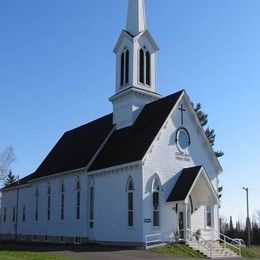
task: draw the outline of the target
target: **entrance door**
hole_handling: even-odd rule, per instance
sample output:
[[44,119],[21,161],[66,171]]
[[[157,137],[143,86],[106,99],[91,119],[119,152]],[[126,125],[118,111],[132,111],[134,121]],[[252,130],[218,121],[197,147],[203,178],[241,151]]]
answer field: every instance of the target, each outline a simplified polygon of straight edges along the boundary
[[180,235],[180,239],[183,239],[184,237],[184,229],[183,231],[184,227],[184,213],[183,212],[179,212],[179,225]]

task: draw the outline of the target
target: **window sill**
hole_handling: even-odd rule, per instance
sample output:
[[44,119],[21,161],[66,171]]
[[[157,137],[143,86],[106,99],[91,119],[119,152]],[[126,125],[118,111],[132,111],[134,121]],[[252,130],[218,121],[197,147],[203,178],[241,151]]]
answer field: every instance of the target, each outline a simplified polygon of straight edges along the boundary
[[160,226],[152,226],[152,230],[160,230],[161,229]]
[[208,227],[208,226],[204,229],[207,231],[212,230],[212,227]]
[[126,229],[131,230],[135,229],[135,227],[133,226],[127,226]]

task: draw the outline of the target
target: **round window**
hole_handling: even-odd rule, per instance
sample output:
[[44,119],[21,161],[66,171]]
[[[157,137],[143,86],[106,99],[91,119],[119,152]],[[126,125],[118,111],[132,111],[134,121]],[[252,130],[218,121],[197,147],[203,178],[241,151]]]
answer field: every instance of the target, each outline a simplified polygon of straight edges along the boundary
[[189,134],[187,130],[183,128],[180,128],[177,132],[177,140],[176,140],[178,145],[181,150],[186,150],[190,145],[190,138]]

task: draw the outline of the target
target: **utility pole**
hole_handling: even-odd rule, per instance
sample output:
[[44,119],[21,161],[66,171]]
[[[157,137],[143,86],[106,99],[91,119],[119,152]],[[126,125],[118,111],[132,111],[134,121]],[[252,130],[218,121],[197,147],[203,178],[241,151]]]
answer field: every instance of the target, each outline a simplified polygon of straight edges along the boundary
[[248,192],[248,188],[243,187],[243,188],[246,192],[247,208],[247,218],[246,222],[248,237],[248,245],[250,248],[250,225],[249,210],[249,205]]

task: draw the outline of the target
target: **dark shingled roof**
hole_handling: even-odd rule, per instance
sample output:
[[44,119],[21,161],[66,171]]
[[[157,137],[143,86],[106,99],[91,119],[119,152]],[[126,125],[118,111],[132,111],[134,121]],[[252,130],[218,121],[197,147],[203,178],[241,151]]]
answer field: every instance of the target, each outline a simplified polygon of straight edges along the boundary
[[183,169],[176,183],[167,200],[167,202],[180,201],[185,200],[192,186],[202,167],[203,166],[194,166],[196,167],[187,168]]
[[137,161],[142,159],[149,148],[154,139],[182,93],[182,91],[176,93],[148,104],[145,106],[133,125],[119,130],[115,131],[109,139],[102,150],[99,154],[89,170],[90,171],[114,166],[132,162]]
[[65,133],[61,138],[38,168],[35,173],[36,173],[37,178],[55,174],[76,169],[82,168],[87,166],[93,157],[107,137],[113,128],[112,117],[112,113],[103,117]]
[[97,170],[136,161],[142,159],[168,116],[181,95],[184,91],[180,91],[176,93],[148,104],[145,106],[133,125],[122,129],[116,130],[109,136],[114,127],[113,122],[113,114],[107,115],[94,121],[65,133],[50,152],[45,159],[34,173],[20,180],[20,184],[28,182],[30,180],[85,167],[89,164],[106,139],[109,138],[92,164],[89,171]]

